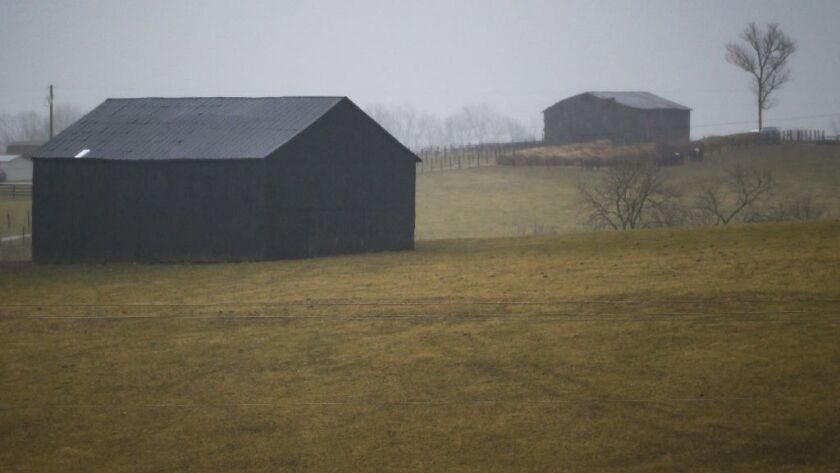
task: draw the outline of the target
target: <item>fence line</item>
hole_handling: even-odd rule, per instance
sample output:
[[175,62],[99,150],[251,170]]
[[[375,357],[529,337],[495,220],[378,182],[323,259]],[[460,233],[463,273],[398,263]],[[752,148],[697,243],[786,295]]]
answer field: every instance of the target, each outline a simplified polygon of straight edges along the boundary
[[436,172],[496,165],[498,158],[512,154],[517,150],[532,147],[541,146],[543,142],[535,141],[525,141],[523,142],[495,143],[486,143],[473,145],[434,147],[422,149],[417,152],[422,161],[416,165],[418,173]]
[[824,130],[810,129],[791,129],[780,131],[780,139],[782,142],[805,143],[824,143],[838,140],[837,136],[832,138],[829,134],[828,138]]
[[[492,143],[458,146],[432,147],[419,150],[417,154],[423,161],[417,164],[417,173],[427,173],[505,164],[509,161],[516,165],[517,151],[527,148],[546,146],[543,141],[523,141],[525,142]],[[788,129],[765,134],[755,132],[706,137],[701,140],[707,152],[712,153],[737,148],[784,143],[805,143],[828,144],[840,143],[840,136],[827,135],[824,130],[814,129]],[[539,165],[554,165],[547,161]]]
[[0,198],[8,198],[13,200],[18,199],[30,199],[32,196],[32,183],[0,183]]

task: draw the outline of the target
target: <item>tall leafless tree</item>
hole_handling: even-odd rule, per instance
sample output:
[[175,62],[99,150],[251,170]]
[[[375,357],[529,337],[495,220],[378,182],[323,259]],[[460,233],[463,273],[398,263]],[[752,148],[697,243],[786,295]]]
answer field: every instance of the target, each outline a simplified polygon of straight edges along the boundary
[[763,122],[763,111],[772,107],[775,103],[771,96],[774,92],[791,79],[791,72],[788,63],[789,57],[798,49],[796,43],[782,31],[778,24],[770,23],[764,31],[754,23],[750,23],[740,36],[742,43],[726,43],[726,60],[730,63],[753,75],[752,89],[757,98],[758,116],[758,128],[762,130]]

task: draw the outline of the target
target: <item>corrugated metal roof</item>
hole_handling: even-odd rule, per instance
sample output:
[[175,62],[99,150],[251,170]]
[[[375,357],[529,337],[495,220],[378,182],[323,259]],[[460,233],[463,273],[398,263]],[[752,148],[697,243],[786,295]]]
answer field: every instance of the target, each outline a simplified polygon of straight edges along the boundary
[[344,98],[340,97],[279,97],[257,98],[221,97],[157,98],[109,99],[51,140],[36,153],[34,157],[73,157],[85,150],[89,150],[82,159],[150,160],[155,159],[233,159],[264,158],[316,121]]
[[602,99],[613,99],[618,103],[628,107],[639,109],[669,109],[690,110],[690,108],[660,97],[649,92],[639,91],[621,92],[599,91],[591,91],[586,93]]

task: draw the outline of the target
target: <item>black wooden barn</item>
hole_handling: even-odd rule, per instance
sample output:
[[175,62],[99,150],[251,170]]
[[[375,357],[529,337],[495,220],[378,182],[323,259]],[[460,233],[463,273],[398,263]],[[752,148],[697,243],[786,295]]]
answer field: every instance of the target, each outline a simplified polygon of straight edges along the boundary
[[176,261],[227,261],[295,258],[353,252],[412,249],[414,244],[415,192],[415,163],[420,159],[345,97],[278,97],[274,98],[159,98],[109,99],[43,146],[34,156],[33,199],[33,259],[37,262]]
[[560,101],[544,110],[544,140],[547,144],[558,145],[608,139],[617,144],[652,142],[668,143],[689,140],[690,130],[690,108],[684,106],[647,92],[586,92]]

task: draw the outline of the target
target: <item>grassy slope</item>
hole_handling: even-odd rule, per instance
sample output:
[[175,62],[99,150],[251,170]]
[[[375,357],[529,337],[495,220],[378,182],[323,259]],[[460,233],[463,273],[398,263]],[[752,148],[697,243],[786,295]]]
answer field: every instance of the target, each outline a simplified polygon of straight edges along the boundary
[[[21,235],[21,231],[25,229],[25,233],[30,233],[28,217],[27,213],[31,207],[31,201],[28,199],[18,199],[14,200],[5,198],[0,198],[0,237],[13,236]],[[8,226],[11,222],[11,227]]]
[[[577,210],[577,181],[597,181],[601,172],[572,167],[501,167],[491,166],[454,171],[423,173],[418,175],[416,237],[420,239],[501,237],[533,234],[535,222],[545,232],[560,233],[583,230]],[[811,193],[817,202],[823,203],[836,218],[840,213],[840,146],[783,145],[733,150],[709,156],[704,163],[693,163],[665,169],[666,176],[689,197],[699,185],[720,180],[725,164],[737,163],[770,171],[776,176],[779,197],[794,197],[805,192]],[[10,210],[13,218],[12,231],[6,228],[4,219],[0,227],[0,237],[20,233],[20,228],[26,221],[26,211],[31,206],[28,201],[0,200],[0,217],[5,218],[6,212]],[[0,260],[9,258],[0,247]]]
[[[0,296],[7,302],[41,304],[30,308],[4,308],[0,329],[1,388],[0,463],[8,471],[656,471],[836,471],[840,466],[840,345],[840,269],[840,222],[749,226],[421,243],[414,252],[265,263],[181,266],[59,266],[5,265],[0,268]],[[233,303],[217,307],[48,308],[51,303],[126,303]],[[32,313],[64,315],[154,315],[160,319],[8,319]],[[318,305],[314,301],[426,301],[425,305],[398,306]],[[171,318],[220,315],[311,315],[311,319]],[[546,306],[465,304],[477,300],[554,301]],[[569,300],[639,300],[638,304],[573,303]],[[282,304],[274,307],[247,306],[255,301]]]
[[[572,167],[487,167],[457,171],[418,174],[417,199],[417,238],[424,239],[504,236],[531,234],[535,223],[547,230],[558,232],[582,231],[577,208],[577,181],[591,182],[599,178],[601,172]],[[840,214],[840,146],[780,145],[781,146],[748,148],[711,155],[702,163],[693,163],[664,169],[665,176],[689,198],[700,185],[719,181],[726,165],[737,163],[771,171],[776,179],[778,198],[789,198],[810,192],[816,201],[825,205],[836,218]]]

